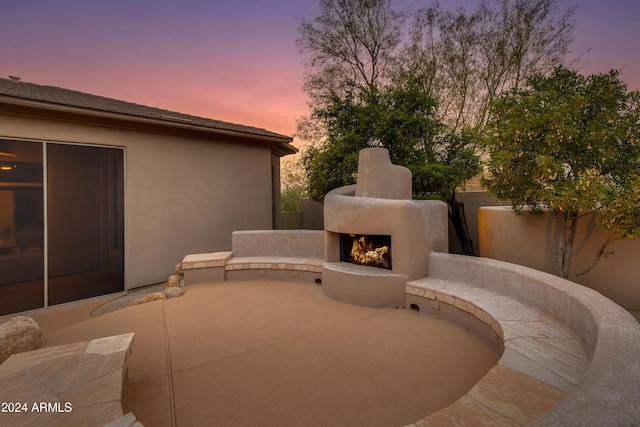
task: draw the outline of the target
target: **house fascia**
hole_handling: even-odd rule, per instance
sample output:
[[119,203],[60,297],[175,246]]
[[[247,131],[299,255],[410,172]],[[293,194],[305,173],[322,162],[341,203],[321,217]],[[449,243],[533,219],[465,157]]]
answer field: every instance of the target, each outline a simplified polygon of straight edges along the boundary
[[3,114],[68,122],[95,126],[99,126],[136,131],[162,134],[237,144],[245,144],[269,148],[272,152],[280,157],[298,152],[291,144],[293,138],[268,132],[263,134],[246,131],[216,128],[192,123],[185,120],[168,116],[162,119],[152,118],[90,109],[0,95],[0,110]]

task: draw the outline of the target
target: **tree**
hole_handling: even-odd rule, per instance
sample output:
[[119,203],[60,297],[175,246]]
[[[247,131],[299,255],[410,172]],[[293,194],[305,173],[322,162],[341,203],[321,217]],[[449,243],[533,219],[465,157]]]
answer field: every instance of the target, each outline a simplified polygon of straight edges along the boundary
[[[296,44],[305,62],[304,90],[309,94],[311,108],[320,108],[336,96],[343,97],[351,92],[374,91],[389,84],[402,86],[406,80],[420,80],[423,84],[422,90],[434,98],[438,105],[437,116],[456,131],[468,128],[481,132],[488,116],[489,105],[502,91],[519,87],[534,73],[549,73],[564,62],[572,41],[574,8],[562,9],[563,0],[480,0],[472,10],[461,7],[454,10],[443,10],[438,1],[416,11],[400,8],[395,0],[320,0],[320,15],[311,20],[301,19]],[[300,130],[312,128],[307,117],[300,120]]]
[[595,215],[597,227],[609,233],[590,263],[571,277],[575,281],[577,277],[590,271],[607,251],[608,246],[612,241],[640,236],[640,95],[639,91],[629,92],[616,71],[586,77],[563,67],[557,67],[549,77],[537,74],[528,79],[528,88],[512,90],[495,100],[488,125],[486,145],[489,155],[488,169],[491,176],[483,180],[490,193],[502,200],[510,200],[516,213],[522,216],[525,205],[533,215],[548,209],[562,222],[563,230],[558,245],[558,274],[564,278],[569,278],[573,245],[578,221],[589,215]]
[[480,159],[475,153],[475,136],[470,133],[453,133],[434,116],[436,105],[431,97],[415,87],[403,87],[387,86],[382,92],[350,94],[344,98],[336,97],[322,109],[315,110],[318,119],[326,125],[327,141],[322,145],[311,146],[303,152],[303,161],[309,178],[310,198],[321,201],[326,193],[335,188],[355,183],[357,172],[359,151],[365,148],[379,146],[387,148],[393,163],[407,167],[412,171],[414,198],[441,198],[451,204],[450,216],[466,250],[473,254],[473,250],[464,219],[463,207],[455,201],[455,190],[465,181],[480,173]]
[[307,179],[303,165],[300,157],[297,155],[287,157],[282,160],[282,164],[281,185],[282,189],[281,194],[281,212],[301,212],[300,199],[307,197]]
[[[312,142],[303,156],[309,179],[309,196],[318,201],[332,189],[355,181],[358,150],[377,145],[388,147],[393,162],[409,167],[414,176],[414,190],[418,198],[437,195],[450,202],[450,216],[467,254],[474,254],[461,205],[455,198],[455,189],[478,171],[478,160],[474,152],[476,135],[483,130],[489,102],[505,89],[519,84],[522,79],[534,71],[544,70],[563,56],[571,39],[571,9],[557,19],[554,14],[561,0],[482,0],[476,10],[469,14],[463,7],[453,12],[443,12],[437,4],[412,14],[392,0],[320,0],[320,15],[312,20],[301,20],[297,45],[306,65],[304,88],[310,99],[311,114],[299,120],[297,136]],[[410,17],[414,25],[404,25]]]
[[299,37],[296,41],[298,49],[306,60],[306,73],[304,87],[314,107],[319,107],[337,96],[342,97],[355,90],[359,92],[374,90],[388,77],[393,60],[397,55],[403,36],[406,12],[395,7],[394,0],[320,0],[320,14],[311,21],[302,19],[299,28]]
[[463,7],[450,11],[443,11],[437,1],[430,7],[420,9],[414,14],[410,34],[410,43],[406,45],[399,63],[400,75],[419,72],[430,76],[428,91],[434,95],[440,106],[439,116],[455,129],[470,127],[481,132],[486,121],[490,104],[501,92],[510,88],[519,88],[533,73],[548,73],[563,62],[572,41],[574,8],[561,11],[562,0],[481,0],[474,10],[468,11]]
[[316,116],[326,125],[327,139],[325,144],[313,146],[303,152],[303,161],[309,177],[310,197],[320,201],[328,191],[338,187],[355,183],[359,150],[379,146],[387,148],[393,163],[407,167],[412,171],[414,196],[422,198],[435,196],[448,200],[451,194],[465,181],[477,175],[480,170],[480,161],[474,150],[475,139],[470,133],[458,134],[449,131],[434,115],[436,106],[432,98],[419,90],[390,86],[372,96],[368,94],[350,94],[344,98],[335,97],[326,107],[315,111]]

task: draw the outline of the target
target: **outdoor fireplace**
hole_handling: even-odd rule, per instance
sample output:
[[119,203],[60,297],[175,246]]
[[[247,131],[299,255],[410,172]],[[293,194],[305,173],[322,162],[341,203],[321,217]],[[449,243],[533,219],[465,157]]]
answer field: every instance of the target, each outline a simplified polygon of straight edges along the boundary
[[324,294],[339,301],[374,307],[402,307],[405,302],[405,283],[428,275],[428,256],[431,251],[446,252],[448,248],[447,235],[447,209],[444,202],[415,200],[411,198],[411,174],[408,169],[391,163],[387,149],[382,148],[371,148],[360,151],[357,181],[355,185],[337,188],[328,193],[324,201],[325,249],[322,281]]
[[374,235],[348,234],[342,233],[340,240],[340,261],[361,265],[382,268],[392,270],[391,243],[391,236],[385,235]]

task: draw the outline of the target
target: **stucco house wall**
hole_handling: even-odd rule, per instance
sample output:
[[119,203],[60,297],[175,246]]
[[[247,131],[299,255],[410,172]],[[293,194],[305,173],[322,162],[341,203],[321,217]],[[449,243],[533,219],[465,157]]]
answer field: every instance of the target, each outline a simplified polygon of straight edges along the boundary
[[127,285],[131,287],[152,283],[165,277],[186,254],[231,250],[231,232],[240,229],[272,229],[271,188],[271,155],[268,149],[193,141],[187,144],[172,137],[156,138],[143,137],[127,143],[126,172],[126,209]]
[[129,119],[106,114],[93,117],[85,116],[80,112],[56,111],[57,105],[49,111],[39,106],[23,106],[14,108],[0,108],[0,138],[116,147],[125,148],[125,284],[128,289],[164,281],[186,254],[230,250],[232,231],[244,229],[271,229],[279,226],[279,183],[280,157],[295,152],[295,148],[288,145],[292,138],[270,133],[252,135],[253,128],[226,129],[219,131],[137,118]]

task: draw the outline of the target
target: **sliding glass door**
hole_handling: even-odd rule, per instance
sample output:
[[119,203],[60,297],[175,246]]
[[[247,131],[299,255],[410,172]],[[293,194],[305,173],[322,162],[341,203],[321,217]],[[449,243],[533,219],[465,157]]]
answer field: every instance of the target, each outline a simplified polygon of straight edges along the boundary
[[124,290],[123,208],[122,150],[72,145],[46,144],[47,172],[48,298],[50,305],[72,301]]
[[[114,148],[52,143],[0,140],[0,161],[7,161],[7,175],[0,168],[0,221],[0,238],[3,242],[0,254],[0,315],[97,296],[124,290],[124,150]],[[31,175],[18,175],[17,170],[31,170]]]
[[44,264],[45,254],[43,171],[43,149],[41,143],[5,140],[0,139],[0,315],[43,307],[45,296]]

